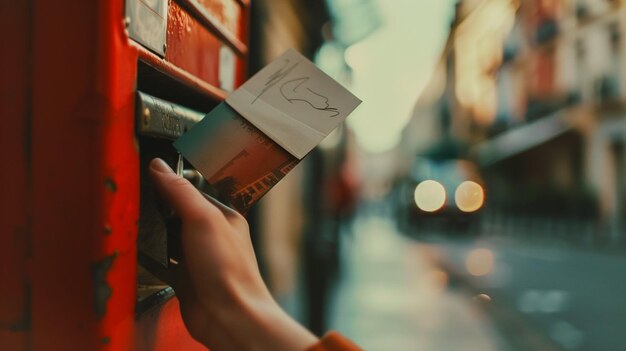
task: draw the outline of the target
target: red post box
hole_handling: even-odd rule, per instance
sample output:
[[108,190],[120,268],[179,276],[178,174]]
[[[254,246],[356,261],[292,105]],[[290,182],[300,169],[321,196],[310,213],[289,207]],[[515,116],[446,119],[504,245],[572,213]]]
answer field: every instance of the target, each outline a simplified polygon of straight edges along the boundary
[[150,157],[158,156],[175,163],[176,157],[170,143],[244,80],[248,51],[249,0],[131,0],[55,1],[3,1],[0,5],[0,28],[5,44],[1,56],[0,109],[4,122],[0,132],[2,163],[6,166],[0,177],[2,184],[0,236],[0,350],[188,350],[203,349],[186,333],[172,289],[138,276],[138,252],[142,252],[158,264],[167,264],[171,243],[166,240],[151,241],[151,228],[162,235],[169,235],[161,211],[151,211],[150,189],[142,167]]

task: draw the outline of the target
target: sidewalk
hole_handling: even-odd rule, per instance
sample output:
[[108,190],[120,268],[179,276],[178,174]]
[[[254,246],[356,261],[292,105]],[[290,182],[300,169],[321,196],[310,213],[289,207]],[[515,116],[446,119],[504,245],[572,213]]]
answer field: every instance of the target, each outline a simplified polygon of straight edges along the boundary
[[330,328],[339,331],[369,351],[406,351],[410,350],[431,351],[462,350],[473,351],[509,350],[481,310],[472,297],[447,289],[448,275],[435,265],[436,259],[428,257],[428,250],[398,233],[391,219],[378,215],[362,215],[355,220],[351,233],[345,233],[342,245],[342,271],[331,309]]
[[[626,292],[626,281],[620,278],[626,274],[626,256],[593,248],[585,250],[580,246],[546,244],[546,240],[535,239],[536,234],[530,233],[525,237],[488,236],[465,240],[441,238],[429,244],[439,255],[442,266],[469,291],[488,293],[492,299],[489,310],[490,316],[496,321],[500,331],[507,335],[516,348],[522,350],[614,350],[616,345],[625,345],[626,309],[622,299]],[[492,259],[490,271],[483,274],[470,274],[468,265],[480,264],[482,259],[478,252],[490,252]]]

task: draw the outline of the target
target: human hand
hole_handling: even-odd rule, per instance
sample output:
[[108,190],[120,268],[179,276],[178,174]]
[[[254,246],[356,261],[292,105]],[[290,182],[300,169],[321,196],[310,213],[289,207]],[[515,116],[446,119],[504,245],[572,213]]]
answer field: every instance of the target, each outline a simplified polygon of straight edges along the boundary
[[316,337],[286,314],[273,299],[261,277],[251,242],[247,222],[242,215],[197,190],[189,181],[176,175],[162,159],[153,159],[150,164],[150,173],[158,191],[182,220],[182,245],[183,257],[175,273],[174,289],[179,299],[183,321],[192,336],[214,351],[245,350],[303,350],[317,342]]

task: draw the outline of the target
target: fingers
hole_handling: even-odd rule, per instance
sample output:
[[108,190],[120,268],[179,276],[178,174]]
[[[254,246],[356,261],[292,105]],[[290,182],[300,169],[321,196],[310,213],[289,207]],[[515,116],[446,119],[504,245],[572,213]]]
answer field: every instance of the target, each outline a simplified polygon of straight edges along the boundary
[[150,161],[150,173],[155,184],[159,192],[166,200],[174,210],[183,220],[196,219],[204,217],[221,215],[221,211],[214,205],[205,200],[204,196],[187,180],[175,174],[172,170],[162,159],[157,158]]
[[230,219],[243,219],[243,217],[240,213],[229,207],[225,205],[218,200],[207,194],[203,193],[201,193],[205,199],[214,205],[219,209],[220,209],[225,216]]

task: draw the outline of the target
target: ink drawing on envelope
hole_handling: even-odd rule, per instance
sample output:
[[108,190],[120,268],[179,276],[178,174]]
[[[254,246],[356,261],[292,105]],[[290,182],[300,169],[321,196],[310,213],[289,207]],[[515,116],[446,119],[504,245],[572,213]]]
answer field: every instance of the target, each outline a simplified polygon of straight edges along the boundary
[[293,50],[289,50],[257,73],[208,114],[173,144],[191,164],[200,171],[206,180],[219,193],[219,199],[243,213],[283,177],[309,152],[356,108],[360,101],[339,84],[319,70],[315,65]]
[[362,102],[338,83],[320,70],[316,66],[294,50],[289,50],[261,70],[228,97],[225,101],[244,117],[280,145],[300,160],[334,129]]

